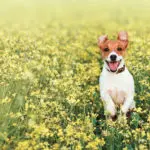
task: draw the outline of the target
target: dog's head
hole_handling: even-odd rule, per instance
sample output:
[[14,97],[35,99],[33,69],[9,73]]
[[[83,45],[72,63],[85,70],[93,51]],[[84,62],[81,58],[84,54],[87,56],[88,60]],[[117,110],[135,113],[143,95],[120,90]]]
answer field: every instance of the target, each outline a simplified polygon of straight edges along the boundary
[[98,45],[101,50],[102,57],[107,68],[108,69],[112,72],[116,72],[118,69],[120,65],[123,61],[123,58],[125,54],[126,49],[128,45],[128,36],[127,32],[123,31],[122,31],[118,33],[118,39],[116,40],[109,40],[107,36],[107,35],[100,36],[98,40]]

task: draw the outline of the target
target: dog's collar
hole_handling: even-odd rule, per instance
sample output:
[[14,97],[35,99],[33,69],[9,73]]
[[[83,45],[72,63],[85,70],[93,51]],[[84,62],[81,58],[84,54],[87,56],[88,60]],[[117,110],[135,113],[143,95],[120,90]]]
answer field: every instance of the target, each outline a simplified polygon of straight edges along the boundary
[[[114,73],[118,74],[124,71],[125,69],[125,65],[122,65],[124,66],[120,68],[115,72]],[[113,72],[107,69],[107,71],[112,72],[113,74]]]

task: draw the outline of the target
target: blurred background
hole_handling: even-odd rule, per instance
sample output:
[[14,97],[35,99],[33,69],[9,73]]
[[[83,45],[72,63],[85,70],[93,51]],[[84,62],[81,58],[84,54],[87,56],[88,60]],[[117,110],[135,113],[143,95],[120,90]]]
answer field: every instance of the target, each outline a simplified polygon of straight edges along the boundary
[[55,21],[66,24],[90,24],[93,26],[100,26],[102,23],[109,30],[116,30],[119,28],[135,30],[139,28],[141,35],[143,30],[147,30],[150,28],[149,24],[150,24],[150,0],[125,0],[127,1],[121,0],[12,0],[14,1],[8,0],[0,0],[0,24],[8,23],[12,24],[16,23],[23,24],[38,23],[42,23],[46,22]]
[[[139,149],[144,150],[149,149],[150,133],[149,135],[150,111],[150,55],[150,0],[0,0],[0,149],[14,149],[18,150],[23,149],[78,149],[104,149]],[[121,30],[126,30],[129,35],[129,45],[127,51],[126,64],[128,68],[133,75],[135,82],[135,98],[138,113],[134,113],[132,121],[128,125],[119,119],[117,124],[107,123],[104,117],[104,108],[99,93],[99,77],[103,64],[97,44],[97,37],[103,34],[108,34],[109,38],[116,39],[117,33]]]

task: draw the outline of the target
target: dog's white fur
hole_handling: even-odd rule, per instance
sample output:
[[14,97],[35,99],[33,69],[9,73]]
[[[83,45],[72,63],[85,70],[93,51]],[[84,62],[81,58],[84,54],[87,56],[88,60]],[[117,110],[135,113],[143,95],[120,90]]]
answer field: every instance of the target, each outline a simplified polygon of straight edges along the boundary
[[[102,101],[103,101],[106,112],[110,114],[111,116],[115,116],[116,112],[116,105],[120,105],[121,107],[122,112],[125,114],[131,109],[135,108],[134,95],[134,81],[132,76],[126,67],[125,66],[125,70],[122,72],[117,74],[113,72],[109,72],[108,70],[109,68],[104,59],[104,64],[102,72],[100,78],[100,92]],[[121,62],[117,70],[122,67],[123,67],[124,63],[124,60],[122,56],[118,56],[115,52],[112,52],[111,52],[107,58],[106,60],[110,61],[110,55],[113,53],[115,53],[117,56],[117,60],[121,60]]]

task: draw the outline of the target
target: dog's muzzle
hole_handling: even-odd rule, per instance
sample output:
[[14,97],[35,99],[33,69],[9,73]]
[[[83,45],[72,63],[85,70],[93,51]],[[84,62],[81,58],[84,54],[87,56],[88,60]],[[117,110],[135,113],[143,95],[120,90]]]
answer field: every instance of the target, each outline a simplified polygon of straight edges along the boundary
[[117,57],[115,54],[112,54],[110,57],[111,62],[112,61],[116,61]]
[[117,61],[107,61],[106,59],[107,66],[108,66],[110,71],[112,72],[116,72],[121,62],[121,60]]

